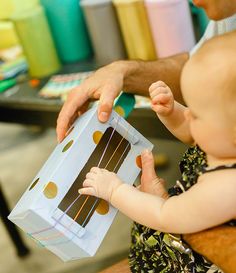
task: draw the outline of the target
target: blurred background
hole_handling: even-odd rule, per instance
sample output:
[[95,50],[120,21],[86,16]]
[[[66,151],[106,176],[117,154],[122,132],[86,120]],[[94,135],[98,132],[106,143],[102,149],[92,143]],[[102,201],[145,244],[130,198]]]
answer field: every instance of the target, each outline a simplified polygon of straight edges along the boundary
[[[0,166],[0,202],[1,212],[0,231],[0,273],[26,272],[47,273],[72,273],[79,272],[88,273],[97,272],[127,256],[130,239],[131,221],[119,212],[95,257],[64,263],[52,253],[38,245],[23,232],[10,226],[6,217],[7,212],[12,209],[57,144],[55,130],[56,118],[61,107],[71,89],[79,84],[96,69],[113,61],[123,59],[155,60],[183,52],[190,51],[203,34],[208,24],[208,19],[203,11],[195,7],[188,0],[80,0],[0,0]],[[186,146],[173,139],[157,121],[150,109],[149,100],[136,96],[135,109],[129,120],[131,124],[144,134],[155,146],[157,173],[168,181],[167,187],[171,186],[179,176],[178,163]]]

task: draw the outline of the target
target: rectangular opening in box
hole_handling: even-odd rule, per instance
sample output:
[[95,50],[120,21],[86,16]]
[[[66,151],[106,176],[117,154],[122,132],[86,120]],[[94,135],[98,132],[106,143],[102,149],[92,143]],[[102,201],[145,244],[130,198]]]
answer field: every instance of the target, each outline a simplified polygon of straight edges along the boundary
[[[74,220],[79,224],[84,227],[86,226],[97,207],[100,201],[97,197],[82,195],[78,198],[78,191],[82,186],[83,182],[85,179],[86,175],[92,167],[97,167],[104,168],[110,171],[117,173],[123,162],[127,156],[131,148],[130,143],[123,137],[113,128],[109,127],[104,133],[96,147],[83,168],[78,175],[71,187],[62,200],[58,207],[61,210]],[[74,203],[71,207],[71,205],[74,201]]]

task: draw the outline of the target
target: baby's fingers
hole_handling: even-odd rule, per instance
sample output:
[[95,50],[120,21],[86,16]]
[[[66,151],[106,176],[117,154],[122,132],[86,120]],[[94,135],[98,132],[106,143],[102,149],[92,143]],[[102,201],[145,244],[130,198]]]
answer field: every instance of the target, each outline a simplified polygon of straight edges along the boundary
[[93,186],[93,181],[89,178],[86,176],[86,178],[83,183],[83,187],[89,187]]
[[169,104],[172,100],[172,98],[171,94],[167,93],[166,94],[162,93],[160,94],[159,94],[152,98],[152,103],[155,104]]
[[170,93],[168,89],[163,87],[160,87],[153,90],[154,91],[149,92],[150,94],[150,98],[152,99],[156,96],[160,94],[166,94]]
[[150,87],[149,86],[149,91],[150,93],[155,90],[155,89],[160,88],[166,89],[167,87],[167,85],[162,81],[158,81],[153,83],[152,83]]
[[87,188],[82,188],[78,190],[79,194],[87,195],[96,196],[96,192],[94,188],[92,187],[85,187]]
[[159,115],[167,116],[168,115],[172,112],[172,109],[171,108],[166,106],[167,105],[157,104],[152,104],[151,106],[152,110],[158,114]]
[[101,169],[97,167],[92,167],[90,171],[91,172],[96,174],[101,172]]
[[94,180],[95,179],[97,174],[96,174],[92,172],[88,172],[86,175],[86,179]]

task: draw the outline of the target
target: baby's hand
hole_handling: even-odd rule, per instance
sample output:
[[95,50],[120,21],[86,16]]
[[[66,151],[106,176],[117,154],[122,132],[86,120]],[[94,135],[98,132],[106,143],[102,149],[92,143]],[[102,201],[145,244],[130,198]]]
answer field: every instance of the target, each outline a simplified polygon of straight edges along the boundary
[[150,86],[149,91],[150,95],[152,104],[151,106],[154,111],[155,111],[157,115],[166,116],[168,116],[173,111],[174,105],[174,98],[172,93],[170,89],[164,82],[160,81],[154,83]]
[[112,195],[115,190],[122,184],[123,184],[116,174],[105,169],[101,169],[97,167],[92,167],[89,173],[87,173],[85,181],[83,182],[83,186],[84,188],[79,189],[79,193],[81,194],[92,195],[103,199],[109,202],[111,202]]

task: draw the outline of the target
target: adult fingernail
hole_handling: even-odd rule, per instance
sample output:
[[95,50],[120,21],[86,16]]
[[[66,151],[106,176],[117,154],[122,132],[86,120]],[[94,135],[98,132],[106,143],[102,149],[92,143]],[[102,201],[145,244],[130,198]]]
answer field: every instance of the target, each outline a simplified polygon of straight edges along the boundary
[[149,150],[148,149],[144,149],[146,150],[143,150],[142,155],[144,157],[148,155],[149,154]]
[[99,115],[100,122],[101,121],[103,122],[107,121],[108,117],[108,113],[106,112],[101,112]]

